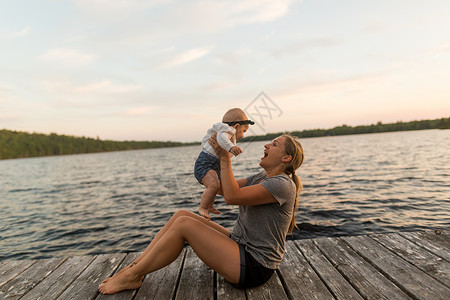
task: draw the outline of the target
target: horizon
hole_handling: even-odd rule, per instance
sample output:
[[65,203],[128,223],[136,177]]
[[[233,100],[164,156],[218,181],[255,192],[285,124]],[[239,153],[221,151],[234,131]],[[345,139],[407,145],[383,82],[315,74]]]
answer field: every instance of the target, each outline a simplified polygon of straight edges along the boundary
[[26,0],[0,2],[0,103],[0,127],[8,130],[91,137],[118,141],[131,140],[136,141],[167,140],[185,142],[201,140],[208,128],[221,119],[227,109],[240,106],[255,123],[248,135],[263,135],[269,132],[296,131],[358,124],[394,123],[400,120],[438,119],[450,114],[448,107],[450,96],[450,21],[446,13],[450,8],[450,1],[437,0],[430,3],[419,1],[390,1],[362,2],[357,0],[337,1],[306,0],[260,1],[245,0],[224,2],[211,0],[196,1],[88,0]]
[[[394,122],[384,123],[380,121],[369,124],[362,124],[354,125],[342,124],[327,128],[309,128],[298,130],[285,131],[271,132],[267,132],[264,134],[286,133],[299,132],[312,130],[328,130],[333,129],[337,127],[348,126],[352,127],[377,125],[380,122],[384,125],[391,124],[400,123],[398,122],[406,123],[418,121],[438,120],[440,119],[449,118],[448,116],[446,117],[441,117],[433,119],[409,120],[405,121],[403,120],[399,120]],[[45,135],[56,134],[62,136],[72,136],[76,138],[97,139],[97,138],[105,142],[108,139],[103,139],[99,137],[85,136],[78,136],[69,134],[61,133],[54,132],[46,133],[31,131],[13,130],[5,128],[0,128],[0,132],[2,130],[21,132],[29,134],[41,134]],[[185,143],[187,144],[192,143],[201,143],[201,137],[200,140],[185,141],[171,140],[109,140],[116,142],[162,142]],[[255,136],[259,135],[246,135],[244,138]],[[419,130],[428,130],[426,129],[416,129]],[[384,132],[374,132],[377,133],[386,133]],[[305,138],[311,138],[309,137],[302,137]],[[433,129],[427,129],[430,130],[435,130]]]

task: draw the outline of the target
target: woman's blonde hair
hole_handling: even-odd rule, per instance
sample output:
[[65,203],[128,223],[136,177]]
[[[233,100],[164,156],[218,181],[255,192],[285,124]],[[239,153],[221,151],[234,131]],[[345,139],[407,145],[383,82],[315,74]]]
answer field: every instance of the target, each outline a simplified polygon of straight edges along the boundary
[[288,175],[290,175],[296,187],[296,194],[292,218],[288,231],[290,234],[294,228],[298,228],[295,222],[295,212],[297,211],[299,203],[299,192],[302,188],[302,184],[299,177],[297,176],[295,172],[301,165],[303,163],[304,155],[303,149],[299,141],[293,136],[289,134],[285,134],[281,136],[285,138],[285,150],[286,154],[291,156],[292,158],[289,163],[285,164],[285,168],[284,172]]

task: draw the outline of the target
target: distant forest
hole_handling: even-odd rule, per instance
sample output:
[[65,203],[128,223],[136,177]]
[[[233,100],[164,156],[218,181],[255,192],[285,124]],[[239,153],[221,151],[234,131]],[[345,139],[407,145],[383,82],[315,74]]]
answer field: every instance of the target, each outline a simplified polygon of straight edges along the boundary
[[[425,120],[405,122],[400,121],[395,123],[391,123],[383,124],[381,121],[376,124],[369,125],[351,126],[343,125],[328,129],[316,129],[287,132],[290,134],[302,138],[332,136],[345,135],[390,132],[401,131],[421,130],[432,129],[450,129],[450,117],[431,120]],[[280,132],[276,133],[269,133],[264,135],[244,137],[240,142],[271,140],[284,133],[285,132]]]
[[20,158],[72,154],[103,152],[142,149],[184,146],[198,143],[186,143],[167,141],[119,141],[103,140],[91,138],[60,135],[53,133],[49,135],[6,130],[0,130],[0,159]]
[[[6,130],[0,130],[0,159],[6,159],[58,155],[88,153],[114,151],[142,149],[184,146],[198,144],[198,142],[191,143],[187,143],[167,141],[117,141],[103,140],[91,138],[60,135],[53,133],[49,135],[43,134]],[[328,129],[317,129],[288,132],[293,135],[301,138],[359,134],[387,132],[432,129],[450,129],[450,118],[440,118],[442,119],[413,121],[409,122],[400,122],[384,124],[380,122],[372,125],[352,126],[343,125]],[[280,133],[269,133],[264,135],[245,137],[239,141],[242,142],[270,140],[284,133]]]

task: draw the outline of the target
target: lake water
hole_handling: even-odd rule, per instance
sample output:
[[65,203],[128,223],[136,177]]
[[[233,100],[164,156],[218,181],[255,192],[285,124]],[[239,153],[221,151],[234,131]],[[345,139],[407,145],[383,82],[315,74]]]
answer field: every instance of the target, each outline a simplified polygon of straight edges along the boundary
[[[39,258],[133,251],[143,250],[150,240],[176,210],[185,209],[196,211],[203,188],[193,177],[193,164],[199,152],[199,146],[184,147],[7,160],[0,161],[0,260]],[[445,228],[450,225],[450,130],[417,131],[301,139],[305,154],[305,161],[298,173],[304,185],[297,219],[300,229],[294,232],[293,238],[298,239],[322,236],[352,235],[385,232]],[[232,160],[236,177],[244,177],[261,170],[258,164],[263,154],[263,145],[268,142],[241,143],[244,153]],[[231,229],[239,209],[224,204],[223,198],[216,199],[216,206],[223,214],[212,219]]]

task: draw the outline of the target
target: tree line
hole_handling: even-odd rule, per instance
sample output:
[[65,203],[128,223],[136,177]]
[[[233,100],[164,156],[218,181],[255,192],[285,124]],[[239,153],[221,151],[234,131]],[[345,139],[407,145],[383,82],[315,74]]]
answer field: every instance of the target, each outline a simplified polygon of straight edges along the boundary
[[[54,133],[48,134],[30,133],[17,131],[5,130],[0,130],[0,159],[19,158],[58,155],[102,152],[169,147],[174,147],[198,144],[198,142],[191,143],[187,143],[168,141],[119,141],[103,140],[91,138],[60,135]],[[353,126],[343,125],[328,129],[317,129],[288,132],[293,135],[302,138],[343,135],[373,133],[416,130],[433,129],[450,129],[450,118],[442,118],[440,119],[390,123],[384,124],[380,122],[370,125]],[[271,140],[284,133],[269,133],[265,135],[252,136],[246,137],[240,140],[242,142]]]
[[[371,125],[349,126],[344,124],[330,129],[312,129],[300,131],[293,131],[288,133],[292,135],[301,138],[332,136],[357,134],[378,133],[386,132],[418,130],[435,129],[450,129],[450,118],[444,118],[429,120],[424,120],[405,122],[399,121],[395,123],[388,123],[384,124],[380,122]],[[285,132],[279,132],[277,133],[270,133],[263,135],[245,137],[240,140],[242,142],[271,140],[284,133]]]
[[0,159],[21,158],[30,157],[58,155],[117,151],[169,147],[174,147],[188,145],[197,143],[187,143],[167,141],[121,141],[103,140],[91,138],[70,136],[66,135],[59,135],[54,133],[48,134],[30,133],[17,131],[5,130],[0,130]]

